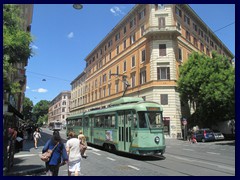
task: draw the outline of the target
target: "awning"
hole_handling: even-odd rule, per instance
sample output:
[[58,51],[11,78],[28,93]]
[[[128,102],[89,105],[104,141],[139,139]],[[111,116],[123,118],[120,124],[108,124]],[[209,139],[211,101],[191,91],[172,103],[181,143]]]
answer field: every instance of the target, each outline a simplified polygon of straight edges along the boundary
[[25,118],[24,117],[22,114],[11,105],[8,105],[8,111],[13,113],[21,119]]

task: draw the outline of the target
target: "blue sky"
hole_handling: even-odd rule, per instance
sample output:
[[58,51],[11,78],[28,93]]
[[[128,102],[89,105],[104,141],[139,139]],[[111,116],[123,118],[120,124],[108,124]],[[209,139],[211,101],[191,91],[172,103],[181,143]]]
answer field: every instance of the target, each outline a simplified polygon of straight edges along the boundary
[[[32,45],[34,52],[34,56],[29,59],[26,73],[27,75],[27,87],[25,95],[33,101],[34,105],[41,100],[52,100],[62,91],[71,90],[71,86],[70,83],[82,72],[86,65],[85,58],[133,7],[133,4],[84,4],[83,9],[79,11],[74,9],[71,4],[44,4],[35,4],[34,8],[31,33],[34,37],[34,41]],[[195,4],[190,6],[199,16],[215,33],[219,38],[235,56],[235,4]]]

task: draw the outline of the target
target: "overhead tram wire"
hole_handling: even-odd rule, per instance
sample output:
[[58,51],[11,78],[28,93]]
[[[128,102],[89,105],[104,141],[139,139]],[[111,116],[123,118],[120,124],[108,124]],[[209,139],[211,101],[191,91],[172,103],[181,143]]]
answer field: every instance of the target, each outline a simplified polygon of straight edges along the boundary
[[214,31],[213,30],[214,33],[223,29],[233,24],[235,24],[235,21],[225,26]]
[[46,77],[52,78],[64,81],[69,82],[71,82],[71,80],[68,80],[57,77],[47,75],[39,73],[33,72],[27,70],[27,72],[34,74],[39,75]]

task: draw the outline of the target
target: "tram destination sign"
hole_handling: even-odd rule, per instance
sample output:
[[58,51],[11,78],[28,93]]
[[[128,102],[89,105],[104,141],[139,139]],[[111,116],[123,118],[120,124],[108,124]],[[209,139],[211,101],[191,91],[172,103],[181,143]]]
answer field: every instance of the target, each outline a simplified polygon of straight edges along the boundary
[[150,111],[160,111],[160,108],[158,107],[147,107],[147,110]]

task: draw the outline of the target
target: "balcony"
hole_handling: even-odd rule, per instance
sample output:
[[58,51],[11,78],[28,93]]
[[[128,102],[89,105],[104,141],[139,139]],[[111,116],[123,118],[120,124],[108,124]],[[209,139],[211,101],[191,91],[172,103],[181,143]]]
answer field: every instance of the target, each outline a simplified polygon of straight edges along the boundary
[[174,25],[170,25],[170,26],[161,27],[161,28],[158,26],[151,26],[147,28],[143,34],[143,36],[147,37],[146,38],[153,35],[175,35],[176,37],[181,35],[181,30]]

